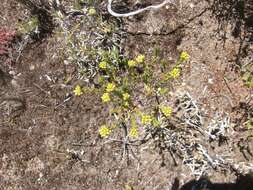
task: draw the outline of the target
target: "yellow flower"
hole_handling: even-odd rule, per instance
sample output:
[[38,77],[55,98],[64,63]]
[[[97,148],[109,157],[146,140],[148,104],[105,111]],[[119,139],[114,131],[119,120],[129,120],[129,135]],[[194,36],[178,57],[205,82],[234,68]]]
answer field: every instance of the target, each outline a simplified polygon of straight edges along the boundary
[[135,60],[136,60],[137,63],[143,63],[145,59],[145,56],[141,54],[137,56]]
[[136,61],[133,60],[129,60],[128,62],[128,66],[131,67],[135,67],[137,65]]
[[176,78],[180,76],[180,69],[176,67],[172,69],[169,74],[171,76],[169,77]]
[[162,113],[163,113],[165,117],[170,117],[172,113],[172,108],[168,106],[161,106],[160,109]]
[[123,93],[123,100],[125,101],[129,100],[130,96],[128,93]]
[[149,115],[142,115],[141,122],[143,125],[150,124],[151,124],[152,120],[152,117]]
[[104,125],[100,127],[102,128],[99,129],[99,133],[101,137],[108,137],[111,133],[112,132],[111,129]]
[[115,85],[114,83],[108,83],[106,88],[106,92],[110,92],[114,91],[116,86]]
[[124,105],[126,107],[130,106],[129,105],[129,103],[128,102],[124,102],[123,106]]
[[89,16],[93,16],[96,15],[96,11],[95,8],[91,7],[90,9],[89,7],[88,14]]
[[104,71],[107,67],[107,62],[103,61],[99,63],[99,68],[104,69]]
[[111,100],[110,97],[109,93],[104,93],[101,98],[102,100],[102,102],[109,102]]
[[135,127],[131,127],[129,134],[130,137],[134,138],[138,137],[138,132],[137,127],[133,126]]
[[190,57],[188,53],[184,51],[180,54],[180,60],[183,61],[187,61],[189,58]]
[[81,96],[83,93],[82,89],[80,85],[77,85],[73,91],[76,96]]

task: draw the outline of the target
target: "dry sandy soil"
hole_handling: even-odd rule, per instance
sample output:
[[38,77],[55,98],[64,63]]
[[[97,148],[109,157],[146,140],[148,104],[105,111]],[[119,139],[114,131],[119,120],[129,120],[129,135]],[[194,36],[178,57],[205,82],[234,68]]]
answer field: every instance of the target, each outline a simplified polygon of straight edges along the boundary
[[[129,163],[121,162],[119,156],[122,150],[121,144],[115,143],[106,143],[97,135],[98,128],[107,120],[108,110],[101,102],[99,94],[88,93],[78,98],[74,97],[71,93],[75,84],[85,84],[74,77],[70,84],[64,85],[65,76],[75,75],[76,70],[74,66],[61,64],[59,60],[50,56],[53,34],[49,34],[38,42],[29,43],[18,60],[10,64],[6,62],[8,56],[1,57],[0,62],[0,185],[0,189],[7,190],[50,190],[57,189],[75,190],[124,189],[126,184],[130,184],[135,189],[155,190],[180,189],[191,189],[195,181],[188,182],[194,178],[187,167],[181,164],[175,165],[169,153],[165,153],[165,161],[157,151],[148,151],[138,150],[139,162],[133,160]],[[228,114],[235,127],[225,143],[216,146],[214,153],[227,151],[229,156],[236,162],[253,164],[253,144],[252,131],[246,129],[243,125],[252,114],[253,100],[253,91],[242,83],[240,70],[242,66],[253,60],[253,25],[249,18],[253,18],[249,8],[247,15],[240,19],[240,9],[233,11],[229,9],[230,1],[186,1],[177,2],[177,6],[165,7],[157,11],[149,11],[132,18],[123,19],[124,31],[127,33],[122,45],[127,55],[132,56],[142,53],[148,56],[155,46],[161,48],[161,57],[174,60],[181,51],[187,51],[190,55],[190,61],[183,68],[183,75],[178,83],[173,96],[177,96],[181,91],[187,91],[210,116],[210,121],[216,113]],[[208,176],[213,185],[209,189],[242,189],[249,190],[253,189],[253,183],[248,183],[247,178],[241,178],[236,181],[237,176],[235,172],[229,172],[211,171]],[[27,17],[29,11],[13,0],[2,0],[0,11],[0,23],[3,28],[14,29],[17,22]],[[131,9],[136,1],[126,1]],[[252,1],[244,1],[250,4],[252,8]],[[145,3],[155,3],[151,0]],[[18,43],[18,39],[12,43]]]

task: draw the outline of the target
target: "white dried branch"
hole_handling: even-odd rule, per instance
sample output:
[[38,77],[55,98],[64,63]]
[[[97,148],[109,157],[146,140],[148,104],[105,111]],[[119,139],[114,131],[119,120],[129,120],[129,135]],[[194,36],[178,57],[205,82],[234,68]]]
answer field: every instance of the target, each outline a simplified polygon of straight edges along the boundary
[[118,17],[127,17],[136,15],[148,10],[156,10],[161,8],[167,4],[172,4],[172,1],[170,0],[165,0],[161,3],[157,5],[154,5],[148,6],[144,8],[134,11],[127,13],[117,13],[112,10],[112,1],[114,0],[108,0],[108,4],[107,9],[109,13],[113,16]]

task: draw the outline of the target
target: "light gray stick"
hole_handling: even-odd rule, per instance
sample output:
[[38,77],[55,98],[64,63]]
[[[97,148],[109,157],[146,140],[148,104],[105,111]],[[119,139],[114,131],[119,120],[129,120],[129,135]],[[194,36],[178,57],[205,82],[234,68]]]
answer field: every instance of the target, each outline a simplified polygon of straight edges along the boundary
[[152,9],[154,10],[159,9],[169,3],[172,3],[171,0],[165,0],[161,3],[157,5],[152,5],[138,10],[127,13],[117,13],[112,10],[112,1],[114,0],[108,0],[108,4],[107,8],[109,13],[113,16],[118,17],[127,17],[135,15],[143,12],[147,10],[152,10]]

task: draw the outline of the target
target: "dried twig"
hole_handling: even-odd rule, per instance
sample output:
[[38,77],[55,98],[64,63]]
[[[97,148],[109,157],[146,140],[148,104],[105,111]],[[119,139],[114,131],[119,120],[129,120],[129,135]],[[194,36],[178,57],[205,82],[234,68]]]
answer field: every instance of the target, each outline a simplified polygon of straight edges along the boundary
[[107,9],[110,14],[116,17],[127,17],[136,15],[148,10],[156,10],[161,8],[167,4],[172,3],[172,1],[170,0],[165,0],[161,3],[157,5],[152,5],[138,10],[127,13],[117,13],[112,10],[112,1],[114,0],[108,0],[108,4]]

